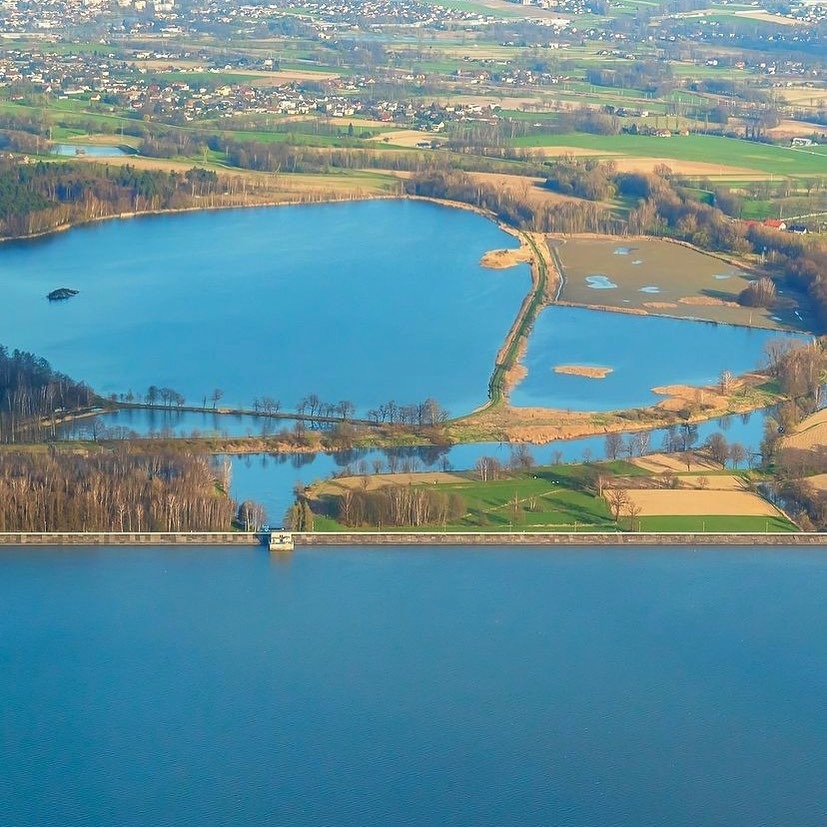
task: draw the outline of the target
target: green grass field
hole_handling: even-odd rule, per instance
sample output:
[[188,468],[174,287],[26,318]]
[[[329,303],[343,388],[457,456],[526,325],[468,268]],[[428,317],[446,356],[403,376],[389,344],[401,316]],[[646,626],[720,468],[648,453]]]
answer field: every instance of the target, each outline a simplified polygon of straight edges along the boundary
[[723,167],[737,167],[768,175],[791,177],[827,177],[827,165],[823,154],[808,152],[772,145],[714,136],[691,135],[668,138],[628,135],[609,136],[586,134],[565,134],[521,137],[514,140],[515,147],[568,147],[592,150],[597,153],[606,153],[607,157],[659,157],[667,164],[669,159],[719,164]]
[[[653,516],[639,518],[640,530],[652,532],[743,532],[752,533],[797,531],[797,527],[781,516],[768,518],[757,516],[729,516],[713,515],[711,516]],[[627,521],[621,520],[622,525]]]
[[[606,500],[594,494],[594,479],[599,472],[625,477],[648,477],[650,472],[628,462],[620,460],[596,465],[564,465],[543,467],[512,474],[506,478],[483,482],[470,472],[459,474],[463,479],[452,482],[427,483],[422,486],[442,493],[459,495],[465,503],[466,513],[463,518],[444,525],[421,526],[419,530],[532,532],[555,531],[627,531],[632,528],[629,516],[622,514],[618,523],[614,521]],[[655,532],[785,532],[798,530],[784,516],[699,515],[695,516],[643,516],[635,519],[633,530]],[[319,516],[315,528],[322,531],[350,531],[329,517]],[[386,527],[390,531],[406,529]]]

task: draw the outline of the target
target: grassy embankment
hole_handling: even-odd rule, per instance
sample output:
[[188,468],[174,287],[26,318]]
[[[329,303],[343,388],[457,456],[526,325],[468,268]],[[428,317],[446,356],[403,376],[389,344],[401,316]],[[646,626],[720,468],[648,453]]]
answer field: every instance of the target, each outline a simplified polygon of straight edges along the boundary
[[505,402],[509,385],[513,383],[514,373],[540,309],[549,301],[549,272],[546,258],[539,249],[537,240],[527,233],[520,233],[520,237],[532,251],[532,289],[525,299],[498,355],[492,375],[489,381],[489,402],[484,408],[501,405]]

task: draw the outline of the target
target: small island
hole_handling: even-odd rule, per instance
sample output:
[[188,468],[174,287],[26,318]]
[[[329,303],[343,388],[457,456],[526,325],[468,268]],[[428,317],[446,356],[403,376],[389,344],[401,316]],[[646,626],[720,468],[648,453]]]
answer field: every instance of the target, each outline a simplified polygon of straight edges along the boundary
[[558,365],[553,368],[554,373],[560,374],[576,376],[595,379],[602,379],[613,372],[613,368],[581,365]]
[[57,301],[66,300],[78,294],[79,291],[74,289],[64,287],[53,290],[47,294],[47,299],[50,301]]

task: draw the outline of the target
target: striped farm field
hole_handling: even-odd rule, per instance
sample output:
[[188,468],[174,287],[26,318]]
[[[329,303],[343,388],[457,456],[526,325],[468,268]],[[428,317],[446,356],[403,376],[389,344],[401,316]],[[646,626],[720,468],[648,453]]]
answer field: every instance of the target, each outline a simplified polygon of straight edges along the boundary
[[798,424],[792,432],[784,438],[783,443],[785,448],[808,450],[827,444],[827,409],[823,409],[808,417]]

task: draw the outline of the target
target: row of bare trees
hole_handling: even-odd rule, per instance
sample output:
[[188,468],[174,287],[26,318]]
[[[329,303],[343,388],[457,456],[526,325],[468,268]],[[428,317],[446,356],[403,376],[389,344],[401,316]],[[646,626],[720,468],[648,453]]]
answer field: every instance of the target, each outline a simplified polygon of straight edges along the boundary
[[124,445],[112,451],[89,454],[51,450],[46,453],[4,452],[0,458],[0,531],[150,531],[229,530],[236,512],[234,504],[226,492],[229,485],[229,465],[216,466],[209,455],[177,452],[143,452]]
[[330,510],[332,516],[344,525],[351,527],[366,525],[403,527],[419,527],[427,525],[442,525],[460,518],[466,513],[465,501],[459,494],[436,491],[405,485],[388,485],[372,491],[346,488],[332,500]]
[[448,420],[449,412],[434,399],[430,397],[421,402],[409,404],[398,404],[392,400],[367,411],[367,418],[377,424],[381,423],[420,426],[434,426],[443,424]]

